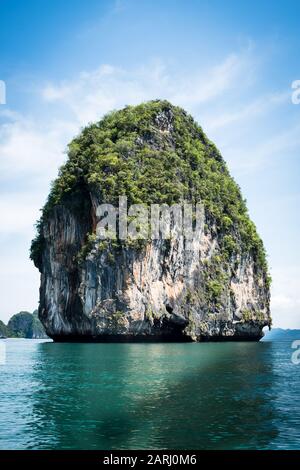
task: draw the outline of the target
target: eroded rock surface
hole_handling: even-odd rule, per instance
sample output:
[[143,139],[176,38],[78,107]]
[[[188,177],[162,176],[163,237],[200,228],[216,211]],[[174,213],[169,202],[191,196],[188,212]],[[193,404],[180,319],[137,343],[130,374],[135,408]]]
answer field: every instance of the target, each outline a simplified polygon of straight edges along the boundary
[[[72,185],[55,195],[51,194],[40,223],[38,236],[33,243],[32,256],[41,273],[40,302],[39,315],[48,335],[56,340],[96,340],[100,341],[147,340],[190,341],[213,340],[256,340],[261,337],[263,327],[271,324],[269,305],[269,280],[262,244],[246,214],[238,188],[232,180],[220,155],[201,130],[185,112],[165,102],[152,102],[140,106],[149,107],[149,118],[144,108],[129,108],[115,113],[112,120],[86,130],[70,147],[69,162],[58,178],[59,188],[63,187],[65,175],[72,176]],[[184,160],[183,170],[179,164],[176,185],[186,188],[177,200],[200,200],[204,205],[201,222],[194,240],[188,244],[182,236],[168,240],[148,240],[140,246],[135,243],[119,243],[99,240],[95,234],[98,205],[116,198],[119,190],[130,197],[130,189],[123,190],[122,173],[132,159],[139,169],[133,183],[138,185],[139,179],[150,171],[146,164],[147,152],[153,152],[152,160],[156,165],[160,157],[166,181],[172,177],[166,152],[170,152],[170,158]],[[112,146],[116,155],[114,162],[107,164],[108,170],[103,170],[103,159],[107,158],[102,132],[103,126],[106,133],[110,130],[113,136],[107,144]],[[99,145],[95,158],[98,168],[86,163],[89,154],[83,150]],[[135,112],[136,126],[127,130],[126,112]],[[102,189],[112,175],[116,184],[109,194]],[[153,176],[153,187],[147,191],[141,186],[145,194],[156,194],[156,186],[162,188]],[[227,183],[233,186],[224,192]],[[143,113],[143,120],[139,121],[139,114]],[[170,201],[176,200],[173,192]],[[190,169],[185,175],[185,165]]]

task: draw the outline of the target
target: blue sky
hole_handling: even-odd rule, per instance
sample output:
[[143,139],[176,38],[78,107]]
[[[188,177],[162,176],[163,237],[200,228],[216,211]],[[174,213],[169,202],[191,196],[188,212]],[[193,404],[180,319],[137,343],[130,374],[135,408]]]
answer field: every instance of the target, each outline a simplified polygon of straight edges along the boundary
[[135,0],[64,0],[0,0],[0,80],[5,80],[7,91],[6,105],[0,105],[0,273],[0,318],[5,321],[16,311],[36,309],[38,299],[39,274],[28,259],[28,250],[34,231],[33,226],[48,192],[50,183],[65,158],[66,144],[86,123],[99,119],[108,110],[154,98],[165,98],[185,108],[194,116],[221,151],[248,202],[251,217],[256,223],[267,248],[273,281],[272,294],[272,309],[275,326],[300,327],[300,251],[297,246],[300,236],[299,210],[300,200],[299,180],[300,120],[300,105],[292,104],[292,82],[300,78],[299,52],[300,48],[299,22],[300,4],[295,1],[267,1]]

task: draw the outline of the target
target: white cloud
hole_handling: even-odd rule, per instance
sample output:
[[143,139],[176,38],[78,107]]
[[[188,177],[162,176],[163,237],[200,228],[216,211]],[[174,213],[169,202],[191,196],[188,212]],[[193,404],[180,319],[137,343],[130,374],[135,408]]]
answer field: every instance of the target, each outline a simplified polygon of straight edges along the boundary
[[248,103],[235,111],[230,110],[218,115],[215,114],[202,117],[208,132],[212,132],[220,128],[223,128],[236,123],[240,125],[243,120],[249,120],[270,112],[283,104],[288,102],[290,98],[290,92],[281,92],[283,93],[278,93],[267,95]]
[[38,219],[41,203],[34,193],[29,194],[25,192],[21,194],[13,194],[9,193],[5,194],[1,194],[0,206],[1,224],[1,235],[18,234],[18,235],[28,233],[32,235],[34,222]]
[[248,51],[238,54],[232,54],[225,58],[221,63],[206,70],[201,69],[195,72],[181,71],[173,74],[162,61],[158,60],[132,70],[127,70],[106,64],[93,71],[81,73],[79,77],[74,80],[62,82],[58,84],[47,84],[41,91],[42,97],[49,102],[58,102],[65,105],[73,114],[78,122],[82,124],[98,119],[109,110],[121,107],[127,104],[134,104],[151,99],[162,98],[170,100],[174,104],[181,105],[190,110],[194,109],[223,95],[225,91],[231,90],[243,83],[243,86],[251,80],[255,63]]
[[220,138],[220,147],[226,160],[230,162],[231,168],[238,174],[244,174],[253,175],[258,169],[262,169],[268,167],[276,162],[276,159],[280,158],[284,159],[293,152],[298,151],[300,144],[300,126],[297,122],[283,127],[281,131],[270,131],[266,128],[267,135],[256,140],[255,135],[248,135],[249,141],[243,133],[241,128],[242,139],[238,139],[238,131],[235,136],[230,132],[227,136],[227,142],[223,143]]
[[191,74],[191,78],[185,78],[180,84],[179,89],[176,82],[176,90],[173,90],[173,100],[177,103],[182,105],[195,107],[222,96],[224,93],[237,87],[245,87],[253,79],[253,71],[255,63],[247,51],[242,55],[234,54],[229,55],[222,63],[217,65],[206,71],[201,71]]
[[0,179],[1,183],[0,200],[0,236],[14,235],[20,238],[21,234],[32,237],[34,233],[34,224],[40,215],[39,211],[46,199],[49,189],[50,182],[56,177],[58,168],[65,160],[64,151],[69,140],[78,130],[78,126],[73,122],[53,120],[49,123],[46,118],[29,118],[7,110],[6,115],[10,119],[0,126]]
[[272,273],[273,280],[272,291],[271,311],[272,313],[274,326],[286,327],[287,328],[300,328],[300,266],[286,266],[283,268],[275,268]]
[[0,238],[1,242],[0,258],[1,268],[0,272],[1,300],[1,320],[7,322],[12,315],[22,310],[32,311],[36,309],[38,305],[38,297],[39,281],[40,275],[38,271],[33,265],[29,257],[29,249],[31,236],[24,233],[21,238],[15,239],[9,244],[7,239]]
[[72,112],[73,118],[79,125],[86,125],[88,122],[100,119],[104,114],[113,109],[121,107],[127,104],[135,104],[161,95],[162,85],[165,81],[164,74],[164,68],[159,60],[146,68],[143,67],[133,71],[129,71],[106,64],[91,72],[82,72],[78,78],[72,81],[62,83],[57,85],[53,84],[48,84],[42,91],[42,97],[49,102],[57,102],[64,105],[68,111]]
[[25,177],[32,177],[53,175],[53,172],[62,161],[62,155],[67,143],[70,138],[78,128],[74,123],[58,121],[49,122],[45,119],[41,121],[39,117],[34,119],[23,116],[17,116],[16,118],[4,124],[0,125],[0,167],[1,177],[11,178],[16,176],[21,173]]

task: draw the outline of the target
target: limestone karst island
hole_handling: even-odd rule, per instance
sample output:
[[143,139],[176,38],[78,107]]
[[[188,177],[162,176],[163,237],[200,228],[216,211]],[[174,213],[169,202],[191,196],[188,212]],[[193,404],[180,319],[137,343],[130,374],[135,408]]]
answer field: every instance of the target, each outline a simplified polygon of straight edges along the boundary
[[[263,328],[271,325],[269,277],[264,246],[249,215],[239,188],[231,176],[221,155],[196,122],[184,110],[165,101],[157,100],[111,112],[100,121],[87,127],[69,145],[68,158],[53,185],[37,226],[37,234],[31,245],[31,257],[41,274],[39,317],[48,335],[56,341],[192,341],[223,340],[260,340]],[[119,196],[127,196],[128,207],[134,204],[166,204],[170,206],[186,202],[203,205],[200,228],[187,250],[184,235],[167,239],[100,239],[96,231],[99,205],[106,203],[118,207]]]

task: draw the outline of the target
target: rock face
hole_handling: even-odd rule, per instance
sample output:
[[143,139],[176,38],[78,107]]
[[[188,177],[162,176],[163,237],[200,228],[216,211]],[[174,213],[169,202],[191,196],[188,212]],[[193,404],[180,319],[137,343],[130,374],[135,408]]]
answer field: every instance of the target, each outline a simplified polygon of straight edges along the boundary
[[[87,128],[70,144],[68,160],[53,187],[38,226],[38,234],[32,245],[31,256],[41,273],[39,317],[48,335],[58,341],[114,341],[155,340],[178,341],[223,340],[259,340],[263,327],[271,324],[269,305],[269,279],[263,246],[249,217],[238,187],[229,174],[222,157],[197,124],[183,110],[163,101],[155,101],[112,113],[98,123]],[[204,207],[194,239],[188,243],[182,235],[165,240],[101,240],[96,235],[97,209],[101,203],[116,203],[119,195],[127,195],[130,203],[173,203],[182,201],[201,202]]]
[[10,336],[10,332],[7,326],[0,320],[0,339],[6,338]]

